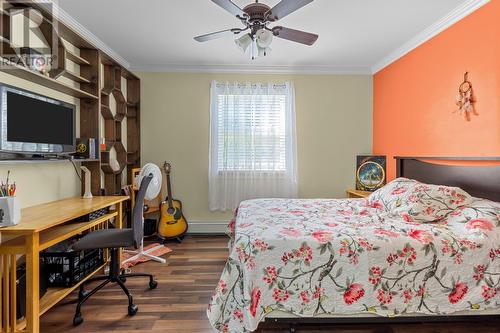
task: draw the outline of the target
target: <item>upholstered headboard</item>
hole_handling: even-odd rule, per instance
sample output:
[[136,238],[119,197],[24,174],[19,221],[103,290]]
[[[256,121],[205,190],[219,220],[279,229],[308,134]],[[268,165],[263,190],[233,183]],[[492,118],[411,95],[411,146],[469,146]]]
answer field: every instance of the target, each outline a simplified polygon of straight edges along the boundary
[[484,157],[486,158],[465,157],[395,157],[397,164],[397,176],[413,179],[426,183],[460,187],[473,196],[500,202],[500,157]]

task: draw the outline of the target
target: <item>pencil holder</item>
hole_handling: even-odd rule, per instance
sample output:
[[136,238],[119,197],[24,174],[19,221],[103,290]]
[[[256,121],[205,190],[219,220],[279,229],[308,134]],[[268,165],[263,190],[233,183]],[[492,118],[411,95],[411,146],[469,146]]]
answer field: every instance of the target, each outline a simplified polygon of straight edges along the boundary
[[18,224],[21,218],[20,206],[19,201],[16,196],[10,197],[0,197],[0,227],[12,226]]

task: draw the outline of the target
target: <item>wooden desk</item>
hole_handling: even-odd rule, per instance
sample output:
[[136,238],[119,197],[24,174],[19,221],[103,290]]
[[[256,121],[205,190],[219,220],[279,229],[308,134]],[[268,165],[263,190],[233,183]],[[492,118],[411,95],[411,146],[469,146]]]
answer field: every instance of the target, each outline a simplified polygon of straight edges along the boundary
[[354,189],[348,189],[346,192],[348,198],[367,198],[372,192],[356,190]]
[[[11,239],[0,244],[0,272],[3,277],[0,292],[3,298],[0,304],[0,332],[18,332],[24,330],[31,333],[39,333],[39,317],[80,285],[84,280],[70,288],[50,288],[40,300],[39,295],[39,252],[53,245],[83,232],[106,228],[109,221],[115,217],[115,227],[122,228],[122,202],[129,199],[125,196],[118,196],[106,197],[102,196],[90,199],[72,198],[52,202],[22,209],[20,223],[14,227],[0,228],[2,237],[6,236]],[[16,260],[19,255],[26,255],[26,320],[16,320]],[[95,220],[84,222],[71,222],[74,220],[95,211],[112,206],[116,208],[105,215]],[[101,269],[104,265],[86,278],[91,276]]]

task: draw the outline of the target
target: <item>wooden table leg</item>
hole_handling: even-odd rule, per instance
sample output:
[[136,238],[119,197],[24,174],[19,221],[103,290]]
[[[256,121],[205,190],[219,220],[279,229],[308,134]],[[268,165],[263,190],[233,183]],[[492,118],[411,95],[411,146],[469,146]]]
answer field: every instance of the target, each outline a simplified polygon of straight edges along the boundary
[[[116,228],[121,229],[123,228],[123,221],[122,217],[123,211],[123,206],[122,202],[119,202],[117,205],[117,211]],[[120,269],[121,269],[122,257],[122,250],[120,247],[118,250],[118,261]]]
[[34,233],[29,235],[25,236],[27,253],[26,254],[26,309],[27,331],[31,333],[39,333],[39,233]]

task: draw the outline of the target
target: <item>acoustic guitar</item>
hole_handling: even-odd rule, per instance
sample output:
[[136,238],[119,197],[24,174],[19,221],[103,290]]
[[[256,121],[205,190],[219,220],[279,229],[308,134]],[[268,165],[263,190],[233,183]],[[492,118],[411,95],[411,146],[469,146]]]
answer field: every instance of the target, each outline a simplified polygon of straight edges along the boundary
[[158,237],[164,240],[173,239],[180,241],[188,229],[188,225],[182,211],[182,204],[180,200],[173,199],[170,179],[171,167],[169,163],[165,162],[163,166],[166,175],[167,193],[166,199],[160,203],[160,219],[158,225]]

